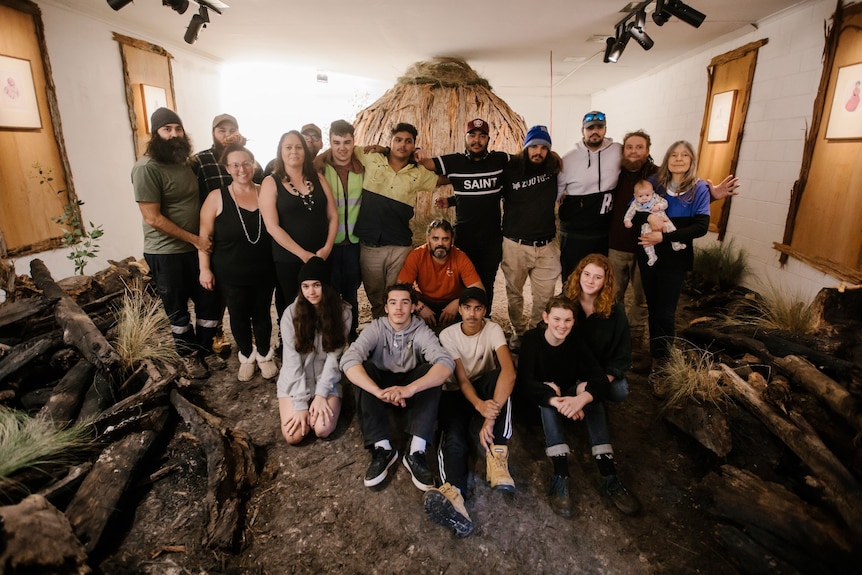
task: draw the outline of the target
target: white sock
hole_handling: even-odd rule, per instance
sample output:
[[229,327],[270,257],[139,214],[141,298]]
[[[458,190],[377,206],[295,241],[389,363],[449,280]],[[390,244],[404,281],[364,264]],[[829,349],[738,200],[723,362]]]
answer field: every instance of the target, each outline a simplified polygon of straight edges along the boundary
[[417,436],[413,436],[411,440],[410,449],[411,454],[418,452],[424,453],[426,449],[427,442],[423,439]]
[[388,451],[392,449],[390,441],[387,439],[386,439],[375,442],[374,446],[375,448],[380,447]]

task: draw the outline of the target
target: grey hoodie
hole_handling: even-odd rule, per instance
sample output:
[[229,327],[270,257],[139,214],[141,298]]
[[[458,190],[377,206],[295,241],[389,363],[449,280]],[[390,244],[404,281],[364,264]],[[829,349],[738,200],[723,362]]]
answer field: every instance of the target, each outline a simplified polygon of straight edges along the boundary
[[424,362],[435,364],[439,363],[446,366],[451,370],[455,369],[454,361],[440,343],[437,337],[424,321],[414,315],[409,325],[401,331],[394,331],[387,317],[377,318],[361,331],[357,339],[342,356],[340,365],[341,369],[345,371],[370,359],[378,369],[395,373],[406,373]]

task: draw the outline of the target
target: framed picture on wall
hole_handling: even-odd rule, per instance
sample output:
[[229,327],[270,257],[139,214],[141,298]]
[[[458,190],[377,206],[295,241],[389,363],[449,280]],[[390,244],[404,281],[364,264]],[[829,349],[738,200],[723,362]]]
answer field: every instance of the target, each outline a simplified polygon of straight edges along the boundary
[[151,133],[150,124],[150,117],[155,110],[161,107],[167,107],[167,100],[165,88],[141,84],[142,97],[144,117],[144,121],[147,133]]
[[42,126],[31,67],[30,60],[0,55],[0,111],[0,128],[21,129],[40,129]]
[[862,106],[860,106],[860,89],[862,89],[862,63],[839,67],[826,133],[826,139],[862,139]]
[[707,137],[707,141],[716,143],[729,141],[737,90],[730,90],[713,95],[711,104],[708,127]]

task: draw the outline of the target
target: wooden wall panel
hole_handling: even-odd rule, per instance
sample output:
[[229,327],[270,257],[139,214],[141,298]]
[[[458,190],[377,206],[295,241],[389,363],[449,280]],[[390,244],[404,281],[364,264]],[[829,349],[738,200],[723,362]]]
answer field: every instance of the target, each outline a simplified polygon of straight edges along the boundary
[[61,214],[69,194],[56,194],[40,183],[33,165],[37,162],[53,172],[55,190],[68,190],[69,186],[55,132],[46,88],[48,84],[37,26],[38,13],[26,13],[0,3],[0,54],[30,61],[42,127],[37,129],[0,128],[0,231],[3,235],[10,256],[38,251],[59,246],[63,230],[51,219]]

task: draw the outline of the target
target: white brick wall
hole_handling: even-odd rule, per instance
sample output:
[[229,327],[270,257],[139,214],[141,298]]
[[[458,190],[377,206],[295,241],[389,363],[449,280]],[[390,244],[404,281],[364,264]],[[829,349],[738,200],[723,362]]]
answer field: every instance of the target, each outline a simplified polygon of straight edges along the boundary
[[[696,144],[699,137],[707,90],[706,66],[713,57],[762,38],[769,38],[769,43],[760,48],[736,174],[742,183],[741,194],[733,200],[727,237],[746,249],[754,272],[747,283],[752,288],[758,288],[758,281],[786,285],[806,297],[812,298],[822,287],[836,285],[838,281],[791,258],[784,268],[778,262],[779,254],[771,244],[782,241],[792,185],[799,175],[806,129],[809,125],[822,71],[821,59],[824,46],[824,23],[834,11],[836,0],[812,0],[758,24],[759,28],[744,36],[713,45],[703,52],[689,56],[670,66],[592,96],[592,107],[606,112],[613,118],[608,134],[620,141],[626,131],[643,127],[653,137],[652,156],[660,162],[668,145],[681,138]],[[698,242],[714,241],[711,234]]]

